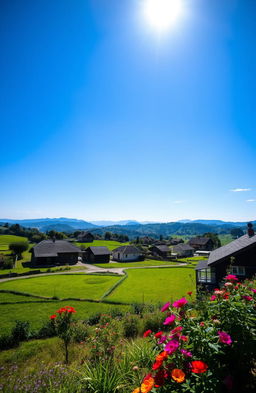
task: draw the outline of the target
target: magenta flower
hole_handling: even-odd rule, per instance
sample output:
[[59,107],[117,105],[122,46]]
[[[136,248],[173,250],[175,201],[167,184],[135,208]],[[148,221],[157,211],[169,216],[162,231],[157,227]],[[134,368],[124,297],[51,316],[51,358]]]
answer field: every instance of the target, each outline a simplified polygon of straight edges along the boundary
[[172,315],[168,316],[165,320],[163,324],[164,325],[169,325],[173,323],[175,321],[176,317],[173,313]]
[[162,344],[163,343],[167,340],[167,336],[163,335],[158,342],[158,344]]
[[178,349],[179,345],[178,341],[174,340],[169,341],[165,346],[164,349],[168,354],[172,354],[173,353]]
[[169,307],[171,303],[169,302],[168,302],[162,307],[161,312],[162,312],[166,311]]
[[256,293],[256,289],[250,288],[250,290],[254,293]]
[[184,349],[181,349],[180,352],[186,357],[192,357],[192,353],[191,352]]
[[220,342],[228,345],[231,345],[232,341],[231,337],[230,336],[230,335],[223,331],[218,331],[219,339]]
[[212,295],[210,298],[211,301],[215,301],[217,297],[216,295]]
[[180,308],[184,306],[184,305],[188,303],[188,302],[185,297],[182,298],[174,302],[172,306],[176,308]]
[[253,299],[251,296],[243,295],[242,298],[248,301],[252,301]]
[[224,279],[228,281],[238,281],[238,278],[234,275],[230,274],[228,275],[224,278]]

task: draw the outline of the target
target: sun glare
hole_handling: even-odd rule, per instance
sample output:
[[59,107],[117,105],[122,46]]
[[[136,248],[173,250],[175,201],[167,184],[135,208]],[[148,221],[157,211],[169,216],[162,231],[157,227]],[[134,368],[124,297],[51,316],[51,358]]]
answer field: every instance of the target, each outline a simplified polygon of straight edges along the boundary
[[144,0],[144,15],[149,25],[156,30],[160,32],[168,30],[172,26],[177,22],[183,11],[183,0]]

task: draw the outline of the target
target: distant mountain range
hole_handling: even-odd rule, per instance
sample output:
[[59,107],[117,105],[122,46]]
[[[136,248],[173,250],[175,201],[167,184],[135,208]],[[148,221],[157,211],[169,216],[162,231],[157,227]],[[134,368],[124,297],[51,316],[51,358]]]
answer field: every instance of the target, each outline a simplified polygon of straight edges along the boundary
[[[69,233],[79,230],[89,230],[97,234],[102,235],[107,231],[127,235],[132,239],[138,236],[149,236],[157,238],[161,235],[163,236],[188,235],[188,236],[199,235],[208,232],[213,232],[219,234],[229,233],[231,228],[240,227],[244,230],[246,229],[247,222],[228,222],[220,220],[182,220],[175,222],[164,223],[146,222],[140,222],[133,220],[111,221],[95,221],[89,222],[82,220],[62,217],[60,218],[53,218],[31,219],[20,220],[6,219],[0,219],[0,223],[19,224],[24,227],[37,228],[41,231],[44,232],[52,230],[61,231]],[[255,225],[256,221],[252,221]]]

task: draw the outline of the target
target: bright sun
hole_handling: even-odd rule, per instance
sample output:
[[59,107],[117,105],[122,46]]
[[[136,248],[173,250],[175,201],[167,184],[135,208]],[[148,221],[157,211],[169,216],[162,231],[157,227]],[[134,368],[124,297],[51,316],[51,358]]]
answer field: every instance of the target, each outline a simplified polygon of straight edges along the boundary
[[183,11],[183,0],[144,0],[144,15],[148,23],[156,30],[160,32],[168,30],[171,26],[177,22]]

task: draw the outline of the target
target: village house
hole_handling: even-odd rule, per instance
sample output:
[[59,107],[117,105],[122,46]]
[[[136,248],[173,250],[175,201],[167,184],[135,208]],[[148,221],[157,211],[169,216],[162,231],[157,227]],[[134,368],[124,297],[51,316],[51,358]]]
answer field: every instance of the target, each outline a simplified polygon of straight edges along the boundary
[[91,234],[92,233],[88,231],[84,231],[80,233],[77,237],[77,242],[84,243],[88,243],[93,242],[94,238],[95,237]]
[[38,265],[54,265],[73,264],[77,263],[82,254],[82,250],[69,242],[64,240],[57,240],[53,239],[51,240],[44,240],[39,243],[32,248],[30,252],[31,252],[31,263]]
[[142,251],[137,248],[137,247],[131,245],[127,245],[125,246],[121,246],[117,248],[112,251],[112,259],[116,261],[123,262],[129,262],[134,261],[143,260],[143,258]]
[[182,243],[184,243],[184,240],[180,238],[172,238],[169,240],[169,244],[174,246],[175,245]]
[[199,262],[196,268],[196,281],[197,285],[206,289],[211,290],[219,285],[228,272],[237,276],[239,280],[251,277],[256,274],[256,236],[252,228],[252,224],[248,224],[248,233],[226,245],[219,248],[211,252],[208,260],[204,260]]
[[213,250],[214,246],[214,244],[211,238],[205,237],[196,237],[189,240],[188,244],[196,250],[210,251]]
[[111,252],[110,251],[107,247],[101,246],[96,247],[92,246],[90,247],[88,247],[85,252],[85,256],[86,262],[93,264],[98,263],[108,263],[109,261]]
[[184,257],[182,258],[188,257],[192,257],[194,255],[194,251],[195,251],[193,247],[192,247],[188,244],[180,243],[180,244],[173,246],[173,253],[177,255],[177,257]]
[[153,256],[160,257],[164,259],[167,259],[169,256],[170,258],[171,250],[167,245],[160,244],[162,245],[155,245],[149,248]]

